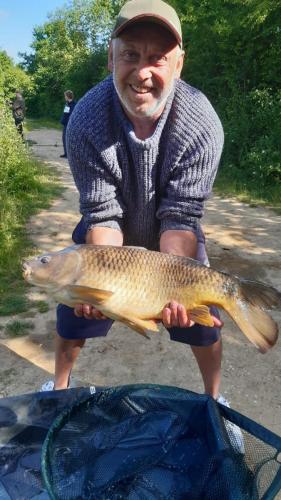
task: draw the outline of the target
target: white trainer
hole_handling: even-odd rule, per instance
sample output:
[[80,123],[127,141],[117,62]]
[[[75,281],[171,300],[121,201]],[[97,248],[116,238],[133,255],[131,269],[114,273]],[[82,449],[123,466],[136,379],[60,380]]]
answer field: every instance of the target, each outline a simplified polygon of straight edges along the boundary
[[41,392],[53,391],[54,389],[54,381],[52,380],[50,380],[46,382],[41,386],[40,391]]
[[[245,449],[243,436],[240,428],[235,424],[228,420],[225,420],[225,427],[232,446],[235,452],[241,454],[245,454]],[[229,408],[230,406],[229,402],[220,394],[217,399],[217,402]]]

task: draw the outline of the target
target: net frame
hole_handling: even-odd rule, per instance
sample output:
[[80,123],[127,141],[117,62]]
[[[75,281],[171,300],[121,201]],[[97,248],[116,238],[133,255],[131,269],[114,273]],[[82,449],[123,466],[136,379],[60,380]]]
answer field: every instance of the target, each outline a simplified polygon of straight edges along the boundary
[[[281,438],[277,435],[240,413],[219,403],[215,403],[217,407],[219,416],[224,424],[231,422],[240,428],[247,443],[248,439],[255,438],[263,451],[268,446],[272,452],[267,459],[261,460],[257,465],[253,460],[252,471],[256,479],[256,485],[259,495],[254,499],[263,500],[273,500],[281,489]],[[58,500],[53,488],[51,475],[50,448],[56,437],[68,421],[84,407],[88,405],[98,405],[109,398],[114,394],[118,394],[123,395],[145,390],[166,393],[173,391],[180,395],[190,394],[198,396],[197,394],[177,387],[152,384],[133,384],[123,386],[107,387],[83,401],[79,401],[70,408],[62,412],[54,421],[49,431],[42,447],[41,466],[43,481],[51,499]],[[264,478],[264,473],[274,460],[276,464],[276,473],[272,472],[272,479],[269,486]],[[251,461],[249,450],[246,445],[246,452],[249,456],[247,466]],[[201,398],[209,399],[215,402],[210,396],[200,395]]]

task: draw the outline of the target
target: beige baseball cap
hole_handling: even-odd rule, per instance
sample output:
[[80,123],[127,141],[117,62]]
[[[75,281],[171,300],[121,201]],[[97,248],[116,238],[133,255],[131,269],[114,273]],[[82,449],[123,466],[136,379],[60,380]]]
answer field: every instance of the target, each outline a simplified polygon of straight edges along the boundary
[[162,0],[130,0],[124,4],[119,13],[112,33],[112,38],[116,38],[120,33],[130,25],[137,22],[146,21],[159,24],[169,30],[175,37],[181,48],[182,46],[182,33],[180,20],[174,8]]

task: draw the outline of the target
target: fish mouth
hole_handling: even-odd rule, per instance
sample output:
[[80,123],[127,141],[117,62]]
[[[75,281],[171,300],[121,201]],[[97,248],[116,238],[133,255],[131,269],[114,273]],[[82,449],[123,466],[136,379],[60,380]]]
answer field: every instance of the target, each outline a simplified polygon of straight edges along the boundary
[[31,268],[25,261],[22,266],[22,274],[24,278],[24,279],[28,279],[31,276],[32,272]]

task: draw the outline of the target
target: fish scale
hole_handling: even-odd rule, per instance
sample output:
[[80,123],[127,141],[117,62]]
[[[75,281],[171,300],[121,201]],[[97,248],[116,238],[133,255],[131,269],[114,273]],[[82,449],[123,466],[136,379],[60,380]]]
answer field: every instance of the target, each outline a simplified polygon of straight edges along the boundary
[[[146,251],[124,247],[117,254],[114,248],[101,249],[93,254],[92,248],[82,246],[81,251],[86,253],[85,260],[91,262],[87,269],[87,276],[86,281],[96,287],[111,291],[118,291],[118,304],[119,308],[123,298],[125,305],[129,299],[132,304],[137,302],[139,315],[144,309],[143,318],[160,317],[163,306],[173,299],[184,303],[188,309],[197,306],[195,289],[190,294],[184,287],[191,288],[197,281],[200,293],[201,286],[198,271],[200,266],[196,263],[193,271],[192,266],[186,267],[186,260],[175,256],[170,256],[168,266],[166,254],[158,252],[151,252],[147,255]],[[77,284],[86,284],[85,280],[78,279]],[[207,274],[209,269],[202,267],[201,272]],[[187,303],[187,296],[191,296]],[[152,295],[155,301],[150,300]],[[207,282],[206,276],[204,282]],[[113,303],[112,299],[109,305]]]

